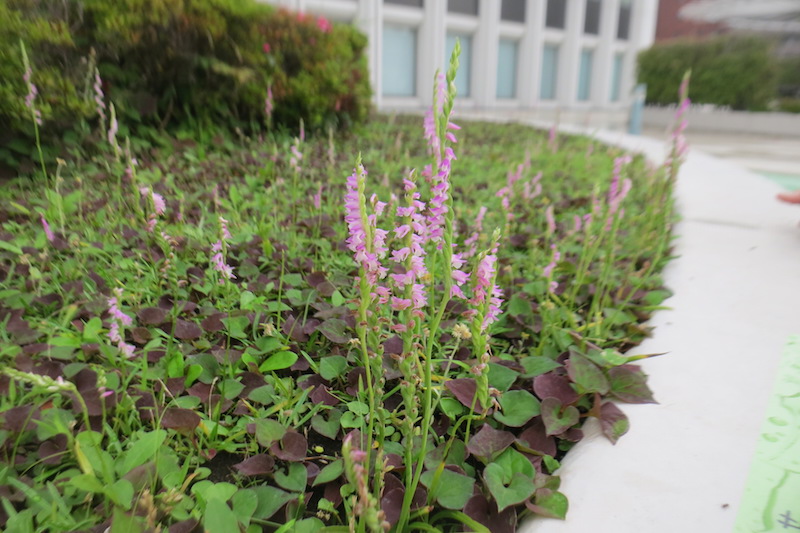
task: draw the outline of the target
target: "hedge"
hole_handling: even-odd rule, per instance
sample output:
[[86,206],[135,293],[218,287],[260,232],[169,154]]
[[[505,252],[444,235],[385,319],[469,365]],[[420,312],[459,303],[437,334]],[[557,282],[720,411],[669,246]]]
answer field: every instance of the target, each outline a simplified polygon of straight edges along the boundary
[[690,96],[693,103],[728,106],[736,110],[765,111],[776,96],[778,67],[772,52],[772,41],[754,36],[721,36],[704,40],[680,40],[656,45],[640,53],[638,59],[638,82],[647,84],[647,104],[667,105],[676,102],[679,86],[684,72],[691,69],[692,73]]
[[[33,71],[32,81],[40,90],[36,102],[44,120],[41,128],[46,144],[71,146],[101,139],[95,95],[94,65],[98,70],[106,102],[114,102],[123,132],[143,135],[154,130],[237,128],[252,132],[268,127],[297,129],[302,118],[307,129],[345,127],[365,119],[369,111],[371,92],[364,53],[366,38],[351,26],[330,23],[327,19],[280,10],[254,0],[84,0],[75,3],[58,0],[3,0],[0,4],[0,77],[10,82],[0,87],[0,122],[8,125],[0,135],[0,157],[13,165],[17,156],[31,150],[33,131],[30,112],[24,105],[28,88],[23,78],[21,43],[27,48]],[[272,114],[268,121],[264,107],[271,92]]]

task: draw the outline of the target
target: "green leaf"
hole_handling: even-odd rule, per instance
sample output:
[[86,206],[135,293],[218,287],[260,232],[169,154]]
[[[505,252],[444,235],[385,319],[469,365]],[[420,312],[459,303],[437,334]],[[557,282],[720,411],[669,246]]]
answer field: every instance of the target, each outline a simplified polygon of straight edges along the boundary
[[627,416],[615,405],[610,402],[606,402],[601,406],[600,413],[601,428],[605,436],[615,445],[618,439],[628,431],[630,426]]
[[298,495],[288,493],[275,487],[266,485],[262,485],[252,489],[258,497],[258,505],[252,516],[254,519],[265,520],[271,518],[277,511],[287,503],[297,499]]
[[258,349],[258,353],[264,354],[273,352],[281,348],[286,348],[278,337],[272,337],[264,336],[256,340],[255,344]]
[[81,474],[72,477],[69,481],[69,484],[83,491],[93,493],[103,493],[104,487],[103,483],[93,475],[89,474]]
[[439,407],[446,416],[452,420],[458,419],[467,409],[457,399],[449,397],[444,397],[440,399]]
[[324,414],[320,413],[313,416],[311,420],[311,427],[320,434],[331,439],[335,439],[341,426],[340,422],[343,414],[337,409],[330,409]]
[[234,514],[238,517],[239,521],[247,525],[258,507],[259,499],[257,493],[252,489],[239,489],[233,496],[231,501]]
[[483,474],[486,485],[497,504],[498,512],[502,512],[507,507],[521,503],[528,499],[536,489],[533,480],[520,473],[515,473],[511,476],[507,476],[503,467],[496,463],[490,463],[485,469]]
[[523,358],[519,361],[525,370],[525,373],[521,376],[527,378],[532,378],[546,373],[560,367],[561,365],[549,357],[541,356],[532,356]]
[[340,477],[343,472],[344,468],[342,459],[338,459],[324,467],[319,473],[313,481],[312,486],[316,486],[319,484],[327,483]]
[[352,401],[347,404],[348,410],[357,415],[364,416],[368,415],[370,411],[369,406],[365,403],[358,401]]
[[130,510],[134,495],[134,488],[131,482],[126,479],[120,479],[111,485],[104,488],[105,495],[118,506],[126,510]]
[[541,414],[545,427],[547,436],[559,435],[578,423],[579,419],[579,412],[577,408],[573,406],[568,406],[564,408],[559,400],[552,397],[547,397],[541,403]]
[[288,351],[281,351],[269,356],[259,367],[260,372],[267,372],[289,368],[297,361],[298,357],[294,352]]
[[259,444],[264,447],[269,447],[274,443],[280,440],[286,432],[286,428],[277,421],[270,419],[260,419],[255,421],[256,427],[256,438]]
[[454,510],[462,510],[473,493],[475,479],[447,469],[442,469],[433,487],[431,485],[434,481],[437,470],[429,470],[423,473],[420,479],[421,483],[430,490],[430,496],[434,498],[443,508]]
[[338,307],[344,305],[346,302],[345,298],[342,295],[338,290],[336,290],[332,293],[331,298],[331,303],[334,307]]
[[489,385],[495,388],[501,392],[506,392],[513,384],[519,376],[519,373],[503,365],[495,363],[489,363],[489,373],[488,375]]
[[250,326],[250,320],[245,316],[233,316],[229,317],[221,318],[221,322],[225,325],[229,335],[234,338],[239,339],[244,339],[248,338],[247,332],[246,334],[244,330]]
[[508,304],[507,312],[511,315],[521,315],[530,316],[532,312],[531,304],[529,299],[523,298],[515,294],[510,300]]
[[251,305],[256,299],[256,296],[252,292],[248,291],[243,291],[240,295],[240,308],[244,310],[252,310]]
[[214,498],[207,500],[205,511],[203,518],[203,526],[206,533],[227,533],[239,531],[239,524],[236,516],[224,500]]
[[153,458],[161,447],[167,436],[167,431],[162,429],[159,429],[148,432],[139,434],[133,437],[135,439],[124,455],[124,460],[122,463],[122,468],[119,472],[120,476],[126,474],[134,468],[143,464]]
[[275,472],[274,477],[276,483],[281,487],[287,490],[298,492],[304,491],[307,483],[307,472],[302,463],[290,463],[286,473],[279,471]]
[[342,375],[347,368],[347,360],[344,356],[336,355],[320,358],[319,369],[320,376],[326,380],[330,381]]
[[607,394],[610,389],[608,380],[601,369],[586,357],[576,352],[572,352],[566,365],[569,377],[573,382],[579,386],[579,390],[592,393]]
[[533,480],[536,474],[535,469],[532,464],[523,454],[512,448],[508,448],[495,459],[494,464],[500,465],[503,469],[506,476],[509,478],[515,473],[520,473]]
[[99,342],[100,338],[100,332],[103,326],[102,321],[99,317],[92,317],[89,321],[85,323],[82,335],[83,341],[89,343],[95,342]]
[[646,384],[647,377],[637,365],[623,365],[609,370],[609,374],[611,390],[611,394],[619,400],[629,403],[656,403],[652,392]]
[[20,247],[13,245],[9,242],[0,239],[0,249],[2,249],[13,253],[17,255],[21,255],[24,253]]
[[559,492],[546,489],[537,490],[534,500],[536,505],[531,506],[532,510],[537,514],[543,516],[560,519],[565,519],[568,509],[568,501],[566,496]]
[[512,390],[501,395],[499,402],[503,411],[496,411],[494,415],[495,419],[507,426],[516,427],[521,427],[532,418],[540,413],[540,401],[530,392],[523,390]]

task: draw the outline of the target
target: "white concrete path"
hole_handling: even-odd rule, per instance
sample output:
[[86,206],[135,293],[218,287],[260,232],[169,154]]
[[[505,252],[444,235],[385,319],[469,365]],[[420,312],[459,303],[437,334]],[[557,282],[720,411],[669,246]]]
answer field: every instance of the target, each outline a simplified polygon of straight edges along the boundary
[[[588,436],[567,455],[561,470],[563,492],[569,497],[570,507],[566,521],[536,518],[521,524],[521,533],[728,533],[732,532],[781,354],[789,336],[800,332],[800,208],[775,201],[779,186],[745,168],[800,174],[800,142],[736,136],[698,135],[698,145],[731,161],[726,161],[693,148],[682,168],[676,188],[677,206],[682,218],[675,228],[675,255],[663,277],[675,295],[664,303],[672,309],[658,312],[651,321],[655,334],[630,354],[665,352],[669,354],[642,362],[659,405],[620,405],[631,420],[631,430],[613,447],[591,422],[585,428]],[[665,143],[651,138],[573,129],[577,133],[593,134],[600,140],[640,152],[659,164],[665,158]],[[470,118],[501,119],[486,113]]]
[[[591,423],[587,428],[587,436],[566,458],[561,469],[562,489],[571,502],[567,520],[533,519],[521,525],[522,533],[731,533],[782,351],[789,335],[800,333],[800,227],[800,207],[781,204],[774,199],[779,187],[735,164],[692,150],[680,173],[675,193],[682,219],[675,227],[677,258],[666,268],[665,282],[675,295],[664,303],[672,309],[656,313],[652,322],[655,335],[630,353],[670,352],[666,355],[642,362],[659,405],[620,405],[632,421],[630,432],[613,447]],[[656,140],[613,133],[599,133],[597,139],[644,153],[656,162],[663,162],[664,144]]]

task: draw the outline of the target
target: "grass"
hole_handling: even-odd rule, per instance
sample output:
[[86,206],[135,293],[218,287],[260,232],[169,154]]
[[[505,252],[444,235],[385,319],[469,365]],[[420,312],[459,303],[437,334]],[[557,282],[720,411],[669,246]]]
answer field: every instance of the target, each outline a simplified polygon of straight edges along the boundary
[[[377,116],[354,135],[311,138],[232,139],[221,135],[197,143],[184,136],[132,155],[61,164],[49,177],[20,178],[0,191],[0,381],[0,522],[5,531],[193,531],[373,531],[387,526],[404,531],[512,531],[525,515],[565,516],[568,500],[558,491],[557,462],[581,438],[580,423],[594,415],[614,442],[627,430],[627,419],[613,401],[653,402],[641,370],[621,353],[647,336],[645,321],[667,295],[658,275],[668,259],[673,216],[670,178],[638,156],[628,163],[620,151],[585,138],[542,132],[518,125],[463,123],[452,164],[449,237],[465,258],[467,300],[446,297],[452,269],[446,253],[427,243],[428,276],[419,280],[429,298],[414,316],[381,304],[355,280],[366,276],[348,248],[343,199],[358,153],[367,172],[362,213],[370,214],[372,192],[390,205],[375,224],[389,230],[399,225],[393,211],[404,202],[403,181],[415,167],[421,200],[428,203],[431,185],[421,170],[432,161],[418,118]],[[479,270],[493,256],[493,278],[502,290],[502,314],[487,327],[481,320],[488,311],[477,302]],[[404,274],[409,264],[384,259],[390,273]],[[399,250],[403,238],[388,236],[389,248]],[[408,319],[415,324],[408,332],[392,327]],[[630,194],[620,194],[629,178]]]

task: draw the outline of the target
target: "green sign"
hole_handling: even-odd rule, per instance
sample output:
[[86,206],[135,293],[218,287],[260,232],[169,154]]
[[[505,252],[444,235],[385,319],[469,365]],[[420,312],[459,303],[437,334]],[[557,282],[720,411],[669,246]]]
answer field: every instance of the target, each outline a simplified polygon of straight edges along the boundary
[[800,531],[800,336],[792,336],[786,345],[760,436],[737,518],[735,533],[762,533]]

